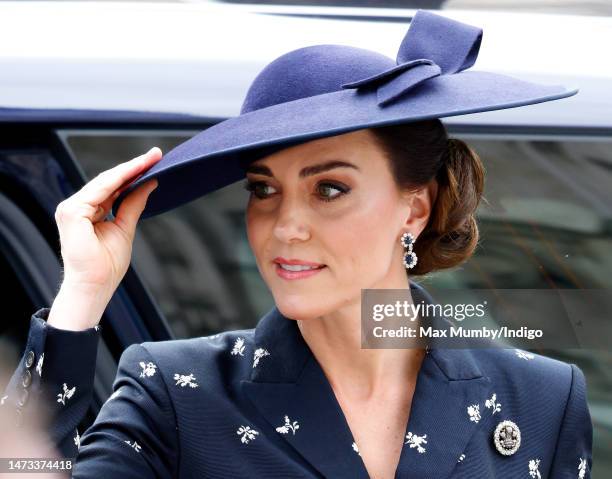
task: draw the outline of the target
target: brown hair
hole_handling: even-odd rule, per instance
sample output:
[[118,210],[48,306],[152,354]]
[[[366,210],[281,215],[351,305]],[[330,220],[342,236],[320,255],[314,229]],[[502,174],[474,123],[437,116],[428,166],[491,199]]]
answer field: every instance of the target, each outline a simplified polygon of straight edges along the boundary
[[483,195],[485,171],[478,154],[462,140],[448,137],[447,131],[439,118],[403,124],[370,128],[390,162],[392,173],[400,190],[414,190],[424,186],[434,179],[438,182],[438,192],[426,227],[416,239],[414,249],[418,259],[416,267],[406,271],[411,275],[424,275],[430,272],[453,267],[464,262],[473,254],[479,239],[479,233],[475,215],[476,209]]

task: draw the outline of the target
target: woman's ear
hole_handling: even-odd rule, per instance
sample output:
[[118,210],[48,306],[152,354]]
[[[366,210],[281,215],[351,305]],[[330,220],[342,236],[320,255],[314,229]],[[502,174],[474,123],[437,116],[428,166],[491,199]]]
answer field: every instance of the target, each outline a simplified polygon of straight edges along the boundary
[[437,197],[438,189],[438,183],[434,178],[426,185],[417,190],[411,192],[406,196],[408,203],[408,209],[409,215],[406,220],[405,224],[409,231],[413,232],[416,238],[425,228],[431,215]]

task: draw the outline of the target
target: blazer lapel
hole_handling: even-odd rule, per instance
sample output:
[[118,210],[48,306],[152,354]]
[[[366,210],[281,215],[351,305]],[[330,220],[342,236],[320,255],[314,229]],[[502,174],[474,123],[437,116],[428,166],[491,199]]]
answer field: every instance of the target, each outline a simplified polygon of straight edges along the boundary
[[[294,320],[286,318],[275,307],[258,322],[254,336],[255,348],[263,348],[270,353],[252,369],[250,379],[241,381],[243,391],[277,434],[325,477],[369,478],[367,471],[353,443],[353,437],[343,412],[321,367],[303,338]],[[484,402],[490,395],[489,379],[484,377],[469,350],[461,349],[440,349],[433,347],[428,350],[418,375],[403,447],[395,477],[444,478],[449,476],[473,434],[486,420],[471,420],[467,410],[468,405],[479,404],[483,414]],[[424,296],[426,301],[433,301],[420,285],[410,282],[411,289]],[[440,319],[435,319],[436,327],[440,324]]]
[[352,447],[353,438],[348,424],[330,385],[319,364],[301,335],[295,321],[284,317],[276,308],[274,308],[259,321],[255,331],[255,348],[264,348],[270,353],[253,369],[250,379],[241,381],[243,391],[253,404],[279,436],[325,477],[336,478],[340,477],[369,478],[360,457]]
[[[439,340],[434,338],[431,341],[417,378],[409,419],[406,429],[405,440],[395,477],[399,478],[418,477],[424,479],[443,479],[450,476],[471,439],[480,428],[489,428],[489,424],[493,421],[491,412],[486,410],[484,402],[492,396],[492,386],[489,378],[484,376],[471,350],[467,348],[467,342],[457,339],[453,344],[454,348],[438,347]],[[411,282],[411,290],[414,302],[423,301],[428,304],[437,304],[431,296],[422,286]],[[437,329],[448,329],[453,323],[447,319],[435,315],[432,319],[432,326]],[[469,406],[478,406],[471,409],[470,415]]]
[[[477,430],[489,424],[491,414],[486,414],[485,402],[490,396],[491,385],[488,378],[483,376],[473,359],[469,350],[441,349],[430,349],[423,362],[419,372],[406,431],[405,440],[395,478],[417,477],[424,479],[433,478],[440,479],[449,477],[470,440]],[[478,415],[472,408],[473,414],[469,415],[468,406],[478,405]]]

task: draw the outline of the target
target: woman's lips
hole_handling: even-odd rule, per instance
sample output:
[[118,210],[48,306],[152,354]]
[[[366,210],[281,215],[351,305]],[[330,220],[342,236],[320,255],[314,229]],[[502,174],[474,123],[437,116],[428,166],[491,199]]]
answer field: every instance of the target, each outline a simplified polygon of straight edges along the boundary
[[318,268],[301,271],[291,271],[283,269],[279,263],[275,263],[275,270],[278,276],[284,279],[292,280],[297,279],[301,279],[313,276],[321,272],[321,271],[327,267],[324,265]]

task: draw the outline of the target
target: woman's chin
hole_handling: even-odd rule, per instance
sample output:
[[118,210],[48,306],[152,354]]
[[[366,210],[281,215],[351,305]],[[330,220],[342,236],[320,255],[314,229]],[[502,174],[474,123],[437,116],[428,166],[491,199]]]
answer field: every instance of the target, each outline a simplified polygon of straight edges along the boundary
[[320,300],[321,296],[311,297],[308,295],[302,295],[298,296],[294,295],[284,295],[284,294],[277,297],[275,295],[275,303],[278,310],[287,318],[298,320],[307,320],[316,317],[318,317],[325,313],[325,308],[321,308]]

